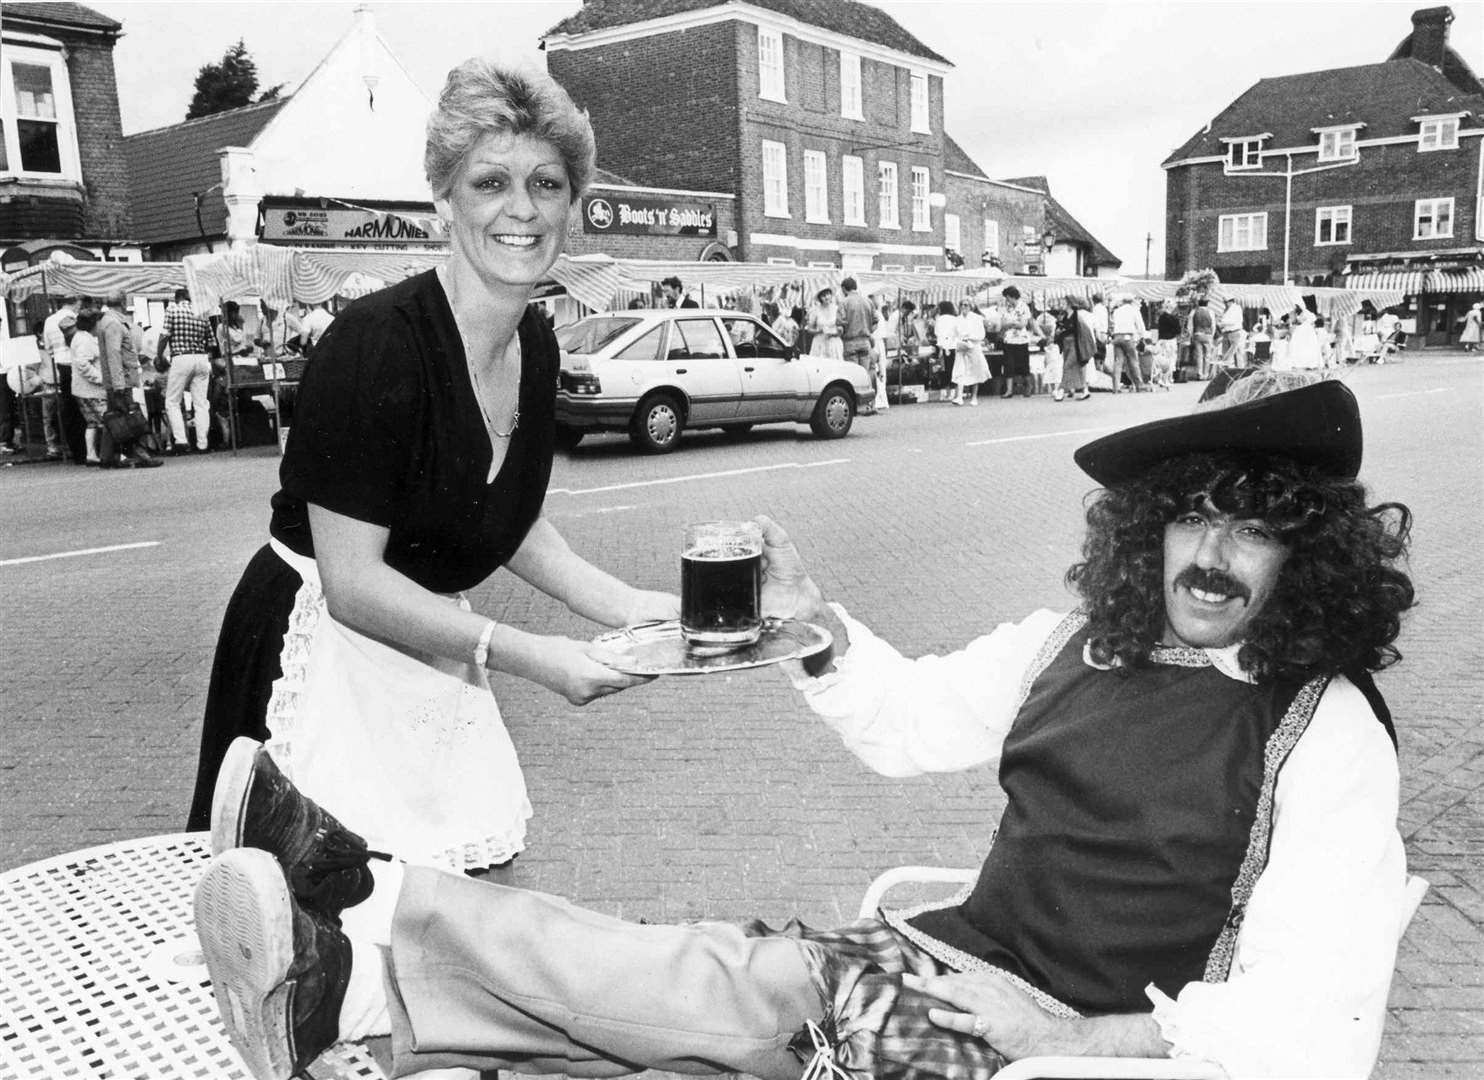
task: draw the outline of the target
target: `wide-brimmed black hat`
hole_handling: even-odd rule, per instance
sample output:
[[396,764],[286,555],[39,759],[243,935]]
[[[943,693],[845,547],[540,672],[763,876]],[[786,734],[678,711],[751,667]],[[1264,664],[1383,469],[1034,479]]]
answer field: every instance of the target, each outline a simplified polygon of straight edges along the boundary
[[[1251,399],[1226,407],[1206,407],[1184,416],[1145,423],[1097,439],[1075,450],[1074,461],[1097,482],[1107,487],[1140,477],[1158,462],[1186,454],[1220,452],[1279,455],[1317,467],[1327,475],[1354,479],[1360,470],[1363,447],[1362,429],[1357,402],[1352,392],[1341,381],[1328,380]],[[1201,401],[1218,401],[1229,394],[1224,391],[1241,378],[1221,373],[1225,386],[1210,385]]]

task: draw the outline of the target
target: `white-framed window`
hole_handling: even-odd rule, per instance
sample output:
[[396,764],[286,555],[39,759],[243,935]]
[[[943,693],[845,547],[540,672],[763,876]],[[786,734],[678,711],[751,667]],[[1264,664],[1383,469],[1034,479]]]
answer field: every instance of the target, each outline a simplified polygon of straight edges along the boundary
[[1454,197],[1421,199],[1415,201],[1414,224],[1414,240],[1453,237]]
[[1359,127],[1353,126],[1319,129],[1319,147],[1318,160],[1322,162],[1329,161],[1347,161],[1356,157],[1358,152],[1356,142]]
[[766,261],[768,265],[787,266],[796,266],[796,260],[792,258],[784,257],[768,257]]
[[862,72],[861,57],[857,54],[841,50],[840,56],[840,73],[841,117],[853,119],[863,119]]
[[1350,244],[1351,238],[1352,206],[1316,207],[1315,246],[1343,244]]
[[1261,166],[1261,149],[1264,137],[1254,137],[1245,139],[1233,140],[1228,143],[1228,153],[1226,163],[1226,171],[1234,171],[1256,169]]
[[961,220],[958,214],[944,213],[945,247],[956,252],[962,253],[961,240]]
[[898,172],[896,163],[882,160],[878,165],[878,214],[880,226],[884,228],[899,228],[898,193]]
[[902,273],[906,271],[905,265],[901,264],[885,264],[880,268],[882,273]]
[[983,224],[984,250],[990,255],[998,257],[1000,252],[999,222],[985,217]]
[[929,86],[927,74],[912,72],[910,76],[910,126],[912,131],[926,133],[930,131],[929,108]]
[[780,31],[759,26],[758,40],[759,97],[786,103],[784,66],[783,37]]
[[1451,117],[1423,118],[1419,119],[1420,129],[1418,148],[1420,152],[1425,152],[1458,148],[1459,118]]
[[837,264],[831,261],[811,261],[806,265],[810,268],[822,269],[831,268],[836,268]]
[[912,230],[921,232],[932,231],[929,199],[930,191],[930,170],[922,167],[911,167],[911,204]]
[[784,143],[767,140],[762,140],[764,215],[774,217],[788,217],[787,153]]
[[857,156],[846,155],[842,157],[842,198],[844,223],[850,225],[866,225],[865,207],[863,159]]
[[912,269],[912,273],[933,273],[938,271],[938,267],[932,264],[920,264],[913,264]]
[[1256,213],[1221,215],[1219,219],[1218,236],[1218,252],[1263,250],[1267,249],[1267,212]]
[[805,220],[809,222],[829,224],[828,194],[826,157],[822,151],[806,150],[803,152],[804,182]]
[[0,51],[0,174],[28,178],[82,180],[68,71],[60,50],[29,47],[9,42]]

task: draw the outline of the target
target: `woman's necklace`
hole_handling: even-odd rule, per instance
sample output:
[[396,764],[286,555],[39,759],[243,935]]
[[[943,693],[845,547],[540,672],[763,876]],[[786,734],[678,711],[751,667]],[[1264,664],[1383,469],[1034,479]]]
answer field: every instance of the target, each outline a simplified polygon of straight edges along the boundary
[[[437,272],[459,333],[478,408],[487,431],[493,438],[509,439],[519,427],[520,417],[518,392],[516,407],[513,411],[509,428],[503,431],[498,428],[489,410],[488,402],[474,357],[469,337],[459,322],[452,298],[452,293],[446,267],[439,267]],[[513,362],[519,371],[521,361],[518,329],[504,349],[503,361],[507,366]]]
[[[519,427],[520,411],[518,406],[514,409],[508,430],[500,431],[489,411],[486,395],[476,366],[470,361],[469,369],[476,398],[482,418],[488,432],[495,438],[506,439],[511,437]],[[518,335],[511,339],[505,350],[504,360],[506,364],[514,363],[519,367],[519,343]],[[466,357],[471,357],[469,340],[460,327]],[[512,350],[516,355],[512,360]]]

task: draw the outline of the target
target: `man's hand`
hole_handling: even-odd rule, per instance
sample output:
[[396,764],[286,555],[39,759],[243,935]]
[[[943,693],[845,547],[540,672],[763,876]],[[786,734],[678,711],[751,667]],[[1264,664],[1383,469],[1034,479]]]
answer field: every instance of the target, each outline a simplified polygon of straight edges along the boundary
[[763,533],[761,613],[763,617],[821,622],[830,614],[819,588],[808,576],[799,553],[783,528],[771,518],[761,514],[755,519]]
[[904,974],[903,985],[954,1006],[950,1009],[929,1009],[929,1020],[942,1028],[980,1036],[1011,1061],[1034,1055],[1141,1057],[1166,1058],[1172,1049],[1151,1013],[1134,1013],[1064,1019],[1053,1016],[1038,1005],[1032,997],[1001,976],[986,971],[924,978]]
[[[1070,1024],[1047,1013],[1027,994],[999,975],[987,972],[978,972],[929,977],[903,975],[904,986],[938,999],[954,1007],[929,1009],[929,1019],[938,1026],[966,1034],[977,1034],[1011,1061],[1037,1054],[1069,1052],[1070,1032],[1062,1030]],[[976,1033],[976,1023],[983,1026]]]

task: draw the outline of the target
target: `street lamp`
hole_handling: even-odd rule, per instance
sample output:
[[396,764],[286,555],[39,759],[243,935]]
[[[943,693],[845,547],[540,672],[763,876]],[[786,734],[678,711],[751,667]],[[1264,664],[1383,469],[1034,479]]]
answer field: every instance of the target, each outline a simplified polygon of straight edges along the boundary
[[1226,175],[1242,177],[1252,176],[1269,177],[1283,177],[1285,182],[1283,283],[1291,286],[1290,265],[1292,200],[1293,177],[1326,171],[1358,164],[1359,156],[1357,152],[1348,160],[1310,167],[1303,169],[1293,169],[1293,152],[1289,152],[1285,154],[1286,168],[1281,172],[1271,172],[1242,170],[1238,171],[1226,170]]

